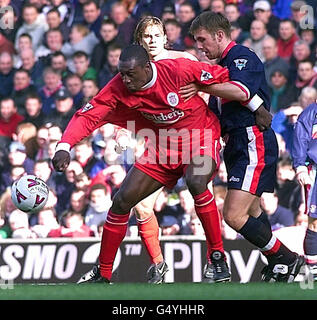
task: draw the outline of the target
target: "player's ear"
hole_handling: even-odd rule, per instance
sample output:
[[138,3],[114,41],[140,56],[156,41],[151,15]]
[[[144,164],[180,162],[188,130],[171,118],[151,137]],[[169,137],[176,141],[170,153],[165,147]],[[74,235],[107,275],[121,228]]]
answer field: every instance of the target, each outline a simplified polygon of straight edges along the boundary
[[223,31],[224,30],[218,30],[215,34],[215,38],[216,38],[218,42],[220,42],[224,39],[225,35]]
[[167,35],[164,35],[163,41],[164,45],[165,46],[166,46],[168,41],[167,40]]

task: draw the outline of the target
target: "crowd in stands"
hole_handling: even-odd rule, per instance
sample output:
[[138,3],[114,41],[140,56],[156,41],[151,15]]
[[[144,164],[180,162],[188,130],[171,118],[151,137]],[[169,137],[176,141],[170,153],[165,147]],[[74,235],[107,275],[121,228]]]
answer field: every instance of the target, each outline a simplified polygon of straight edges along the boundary
[[[118,73],[117,67],[120,54],[123,48],[133,42],[133,32],[140,18],[146,15],[155,15],[165,22],[169,49],[186,50],[201,60],[208,61],[195,47],[194,40],[188,31],[192,21],[200,12],[210,10],[224,14],[232,24],[232,39],[254,50],[264,64],[271,100],[272,126],[278,138],[280,157],[277,168],[276,190],[273,194],[265,193],[261,198],[262,209],[268,215],[273,230],[294,225],[307,225],[302,202],[300,187],[296,180],[290,156],[293,128],[301,111],[317,99],[317,69],[316,58],[317,38],[315,26],[316,8],[313,0],[153,0],[26,0],[1,0],[1,21],[14,21],[14,28],[0,28],[0,238],[93,237],[99,236],[114,194],[118,189],[135,160],[143,151],[144,141],[137,137],[131,140],[130,147],[122,153],[115,152],[117,127],[106,124],[73,148],[71,163],[64,173],[55,172],[50,161],[56,145],[73,114],[90,100],[106,84]],[[203,235],[203,229],[195,213],[194,202],[182,178],[173,190],[163,189],[154,208],[163,235]],[[46,182],[50,190],[49,199],[44,209],[35,214],[29,215],[15,208],[11,199],[11,183],[25,174],[35,174]],[[214,194],[220,214],[226,194],[227,175],[223,161],[213,185]],[[136,218],[131,211],[130,225],[127,236],[137,236]],[[229,239],[236,239],[238,235],[223,222],[223,237]]]

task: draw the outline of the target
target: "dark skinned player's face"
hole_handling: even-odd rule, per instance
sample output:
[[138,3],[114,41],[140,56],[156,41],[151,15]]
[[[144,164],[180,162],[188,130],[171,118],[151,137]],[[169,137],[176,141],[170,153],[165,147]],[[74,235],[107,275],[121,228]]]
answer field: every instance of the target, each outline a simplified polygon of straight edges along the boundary
[[151,66],[149,62],[144,66],[142,66],[138,65],[135,59],[130,59],[132,60],[124,61],[125,62],[119,61],[119,66],[118,66],[121,77],[123,81],[123,82],[129,91],[134,92],[134,91],[138,91],[146,84],[151,80],[152,76],[152,70]]

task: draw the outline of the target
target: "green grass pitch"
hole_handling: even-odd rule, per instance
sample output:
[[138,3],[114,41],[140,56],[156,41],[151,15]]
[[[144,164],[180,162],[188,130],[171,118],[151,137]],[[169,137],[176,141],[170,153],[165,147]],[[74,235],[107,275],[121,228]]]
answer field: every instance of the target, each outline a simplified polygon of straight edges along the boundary
[[306,287],[299,283],[286,284],[280,283],[252,283],[242,284],[236,283],[214,284],[190,283],[179,283],[156,285],[156,286],[138,283],[121,284],[110,285],[98,284],[83,284],[81,285],[71,284],[45,285],[15,284],[10,288],[0,290],[0,300],[101,300],[200,300],[317,300],[317,285],[313,283],[310,287]]

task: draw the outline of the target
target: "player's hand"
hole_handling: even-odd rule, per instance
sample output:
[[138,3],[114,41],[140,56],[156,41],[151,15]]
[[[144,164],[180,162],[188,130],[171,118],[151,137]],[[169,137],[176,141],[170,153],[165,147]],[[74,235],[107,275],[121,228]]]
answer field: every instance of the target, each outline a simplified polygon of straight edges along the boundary
[[296,178],[298,182],[299,182],[301,186],[310,185],[312,184],[312,181],[307,171],[301,171],[296,174]]
[[184,86],[180,88],[179,93],[181,97],[182,98],[183,98],[185,102],[187,101],[198,93],[199,89],[200,89],[198,85],[194,83],[190,83],[190,84]]
[[260,131],[264,131],[268,129],[271,125],[272,119],[272,115],[262,104],[255,112],[256,124]]
[[115,148],[116,153],[120,154],[127,149],[131,142],[130,137],[126,134],[122,134],[116,139],[116,143]]
[[61,172],[65,171],[68,166],[70,162],[70,155],[68,151],[62,150],[60,150],[56,152],[52,160],[52,163],[56,171]]

